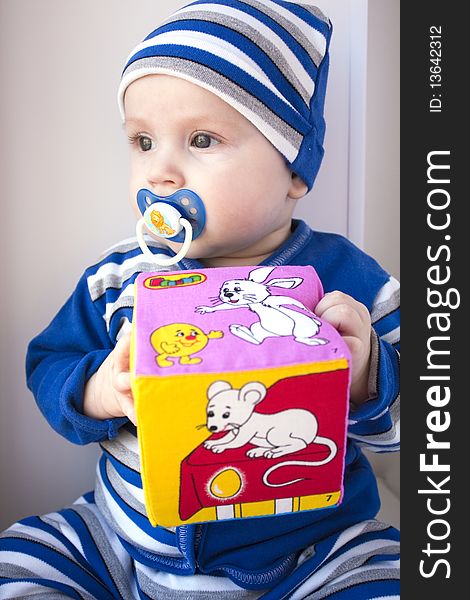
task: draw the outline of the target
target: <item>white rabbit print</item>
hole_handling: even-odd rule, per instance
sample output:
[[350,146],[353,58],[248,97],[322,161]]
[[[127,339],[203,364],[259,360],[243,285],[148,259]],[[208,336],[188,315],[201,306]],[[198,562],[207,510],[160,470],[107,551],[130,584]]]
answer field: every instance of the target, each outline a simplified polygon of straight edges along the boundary
[[[267,338],[293,336],[295,341],[310,346],[315,346],[327,344],[328,340],[317,336],[320,330],[321,322],[314,314],[297,299],[283,295],[272,295],[269,288],[278,288],[291,289],[300,285],[303,281],[301,277],[276,278],[266,281],[275,267],[260,267],[251,271],[246,279],[234,279],[225,281],[220,288],[219,297],[222,303],[214,306],[197,306],[196,311],[202,314],[225,310],[245,308],[257,314],[259,320],[249,327],[239,324],[231,324],[229,328],[232,334],[250,343],[259,345]],[[300,308],[310,314],[305,314],[288,307],[289,305]]]

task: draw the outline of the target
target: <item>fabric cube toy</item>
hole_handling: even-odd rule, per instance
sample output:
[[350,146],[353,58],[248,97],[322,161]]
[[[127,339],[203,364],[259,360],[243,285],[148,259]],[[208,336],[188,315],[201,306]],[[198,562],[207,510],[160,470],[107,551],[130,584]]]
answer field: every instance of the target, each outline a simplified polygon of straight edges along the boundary
[[322,284],[311,266],[206,268],[196,271],[141,273],[136,280],[131,355],[132,388],[136,407],[143,484],[147,514],[152,524],[170,527],[190,523],[268,515],[329,507],[340,503],[342,498],[350,376],[350,353],[336,330],[312,312],[323,294]]

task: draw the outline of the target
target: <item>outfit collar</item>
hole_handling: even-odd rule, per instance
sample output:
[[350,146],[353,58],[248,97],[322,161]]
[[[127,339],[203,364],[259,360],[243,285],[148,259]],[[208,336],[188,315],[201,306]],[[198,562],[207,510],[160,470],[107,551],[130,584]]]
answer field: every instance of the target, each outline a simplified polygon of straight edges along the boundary
[[[291,263],[294,258],[306,245],[312,234],[312,231],[304,221],[292,219],[292,229],[291,234],[287,240],[272,254],[260,264],[267,266],[279,266]],[[204,268],[204,266],[199,260],[184,258],[177,265],[183,270],[195,270]]]

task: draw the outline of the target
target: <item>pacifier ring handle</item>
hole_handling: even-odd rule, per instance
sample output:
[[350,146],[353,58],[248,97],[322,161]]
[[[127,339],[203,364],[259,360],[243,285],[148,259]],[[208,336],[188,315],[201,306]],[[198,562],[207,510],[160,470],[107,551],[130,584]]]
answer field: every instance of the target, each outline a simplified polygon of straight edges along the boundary
[[192,241],[193,233],[193,229],[191,223],[186,219],[182,217],[180,218],[179,222],[185,230],[185,238],[181,248],[177,254],[173,257],[158,258],[161,254],[153,254],[144,240],[144,231],[148,229],[145,224],[145,218],[143,217],[136,223],[136,236],[140,247],[144,255],[159,266],[170,266],[175,264],[184,258],[188,251]]

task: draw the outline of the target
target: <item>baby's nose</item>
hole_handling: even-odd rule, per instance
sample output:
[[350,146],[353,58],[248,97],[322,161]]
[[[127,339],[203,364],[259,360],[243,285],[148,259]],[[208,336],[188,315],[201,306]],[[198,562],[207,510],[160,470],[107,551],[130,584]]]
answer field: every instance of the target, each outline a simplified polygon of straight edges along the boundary
[[230,298],[235,295],[234,294],[233,292],[224,292],[224,295],[229,298]]
[[196,336],[194,335],[189,335],[184,339],[189,340],[191,341],[196,339]]
[[185,186],[185,177],[178,160],[176,156],[176,152],[171,152],[166,148],[156,151],[149,159],[147,165],[148,170],[147,174],[147,178],[151,186],[151,189],[160,195],[168,195]]
[[211,425],[213,426],[208,427],[209,431],[214,432],[218,431],[217,430],[217,426],[215,425]]

